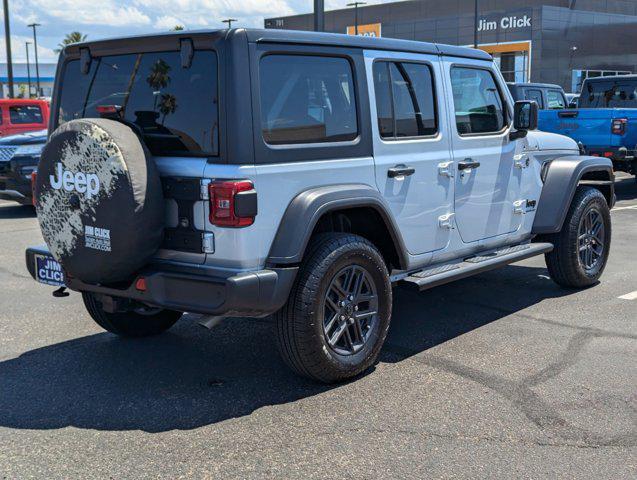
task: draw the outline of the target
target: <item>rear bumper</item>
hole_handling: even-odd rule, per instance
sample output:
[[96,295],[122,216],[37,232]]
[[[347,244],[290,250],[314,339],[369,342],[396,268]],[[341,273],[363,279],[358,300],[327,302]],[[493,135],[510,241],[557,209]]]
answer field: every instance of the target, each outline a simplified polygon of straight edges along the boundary
[[23,174],[23,169],[27,167],[37,167],[37,158],[19,156],[21,157],[15,157],[10,161],[0,163],[0,199],[15,201],[24,205],[32,205],[32,200],[31,179],[30,175]]
[[[285,304],[299,267],[271,269],[238,273],[225,277],[212,269],[201,266],[182,266],[174,264],[153,264],[143,269],[130,283],[118,287],[87,284],[76,279],[66,276],[67,287],[72,290],[82,292],[91,292],[114,301],[122,299],[132,300],[152,306],[175,310],[215,315],[261,317],[274,313]],[[26,249],[26,264],[31,275],[35,280],[35,254],[50,255],[46,248],[32,248]],[[144,277],[147,288],[143,291],[136,289],[137,279]]]

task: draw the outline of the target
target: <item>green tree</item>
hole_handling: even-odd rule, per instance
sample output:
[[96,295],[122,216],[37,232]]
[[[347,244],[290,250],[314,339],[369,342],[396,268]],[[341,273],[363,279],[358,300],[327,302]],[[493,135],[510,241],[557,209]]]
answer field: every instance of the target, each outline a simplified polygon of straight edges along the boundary
[[186,28],[182,25],[175,25],[172,29],[172,31],[181,31],[185,29]]
[[61,52],[62,49],[68,45],[85,41],[88,36],[77,31],[73,31],[65,36],[62,42],[58,44],[59,49],[55,49],[56,54],[57,53]]

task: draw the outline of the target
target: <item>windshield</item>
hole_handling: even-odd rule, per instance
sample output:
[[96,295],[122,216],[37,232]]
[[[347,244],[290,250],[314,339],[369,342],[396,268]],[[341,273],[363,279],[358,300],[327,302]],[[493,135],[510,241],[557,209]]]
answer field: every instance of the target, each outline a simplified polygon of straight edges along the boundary
[[58,125],[73,119],[97,117],[114,118],[126,123],[139,132],[153,155],[218,155],[217,57],[213,51],[195,51],[190,68],[182,68],[180,52],[167,52],[106,56],[93,59],[87,74],[81,72],[79,59],[66,63],[59,102]]
[[583,89],[579,98],[579,108],[637,108],[637,79],[625,79],[617,78],[601,81],[585,82]]

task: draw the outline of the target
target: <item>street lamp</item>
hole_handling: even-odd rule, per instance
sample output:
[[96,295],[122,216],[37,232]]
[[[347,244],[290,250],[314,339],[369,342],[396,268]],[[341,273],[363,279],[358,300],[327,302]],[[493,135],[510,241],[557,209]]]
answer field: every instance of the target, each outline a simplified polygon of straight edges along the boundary
[[4,14],[5,35],[7,66],[9,97],[14,98],[14,88],[13,69],[11,51],[10,26],[9,17],[9,13],[8,0],[3,0]]
[[474,0],[474,48],[477,49],[478,47],[478,0]]
[[39,67],[38,54],[37,39],[36,28],[42,25],[37,23],[33,23],[26,26],[33,29],[34,47],[35,54],[36,76],[36,86],[37,84],[36,97],[40,95],[40,80]]
[[222,20],[222,23],[227,23],[228,25],[228,29],[231,29],[232,27],[232,22],[235,22],[239,20],[233,18],[230,18]]
[[31,99],[31,75],[30,70],[29,49],[29,45],[31,45],[31,42],[26,41],[25,43],[26,53],[27,72],[28,84],[28,93],[27,97]]
[[354,1],[356,2],[349,3],[346,5],[350,7],[354,6],[355,16],[355,26],[354,24],[355,30],[355,35],[358,35],[358,6],[361,5],[365,5],[366,3],[367,2],[358,1]]

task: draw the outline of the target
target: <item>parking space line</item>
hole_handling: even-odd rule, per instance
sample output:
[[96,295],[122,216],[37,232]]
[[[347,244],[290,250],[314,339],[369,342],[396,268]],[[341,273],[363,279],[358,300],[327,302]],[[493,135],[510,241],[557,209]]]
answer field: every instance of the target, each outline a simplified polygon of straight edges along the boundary
[[630,300],[636,300],[637,298],[637,291],[634,291],[629,293],[618,297],[619,299]]
[[632,206],[628,206],[616,207],[611,210],[613,211],[625,210],[632,209],[637,209],[637,205],[630,205]]

